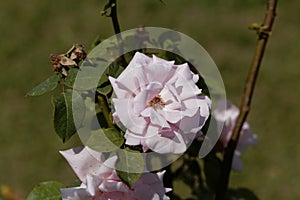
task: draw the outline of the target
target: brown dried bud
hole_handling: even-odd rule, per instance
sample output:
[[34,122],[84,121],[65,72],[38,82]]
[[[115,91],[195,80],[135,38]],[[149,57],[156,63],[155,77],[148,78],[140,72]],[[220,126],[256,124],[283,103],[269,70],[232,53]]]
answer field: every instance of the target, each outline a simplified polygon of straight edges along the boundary
[[62,54],[57,56],[60,60],[59,63],[64,66],[75,66],[77,65],[75,61],[69,58]]
[[62,67],[60,63],[60,59],[57,55],[53,54],[50,54],[50,62],[53,67],[54,71],[58,72],[59,70],[60,72],[61,67]]
[[67,53],[58,55],[54,54],[50,54],[50,62],[53,67],[53,70],[62,74],[65,76],[67,76],[67,72],[70,66],[77,66],[78,63],[86,58],[86,54],[83,49],[83,45],[79,45],[78,44],[74,45],[69,49]]
[[83,45],[75,45],[75,46],[71,52],[70,57],[70,59],[74,60],[78,62],[79,62],[85,59],[87,54],[86,53],[83,49]]
[[53,68],[54,71],[57,72],[61,73],[62,75],[67,76],[68,65],[69,66],[75,66],[77,65],[76,62],[62,54],[60,55],[51,54],[50,57],[50,63],[52,64]]

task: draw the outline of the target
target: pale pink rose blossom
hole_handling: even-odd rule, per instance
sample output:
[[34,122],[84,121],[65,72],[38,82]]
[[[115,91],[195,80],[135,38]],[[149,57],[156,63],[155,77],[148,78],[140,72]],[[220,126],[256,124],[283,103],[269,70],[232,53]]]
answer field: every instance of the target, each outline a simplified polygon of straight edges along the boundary
[[[231,137],[235,122],[239,114],[239,109],[234,105],[230,102],[228,101],[224,103],[228,104],[227,105],[226,110],[227,111],[218,109],[218,108],[214,110],[214,115],[218,125],[223,127],[220,138],[219,143],[220,141],[219,150],[223,151],[225,147],[226,148]],[[240,158],[241,155],[245,152],[248,147],[258,143],[257,137],[253,132],[250,126],[246,121],[243,125],[240,135],[236,150],[235,150],[233,159],[232,168],[232,169],[237,171],[241,171],[243,167],[243,164]],[[221,102],[219,103],[223,103],[225,102]],[[223,125],[224,122],[224,127]]]
[[138,181],[130,188],[125,184],[121,180],[117,175],[115,170],[106,166],[113,166],[117,158],[116,156],[109,158],[105,160],[102,154],[94,151],[87,147],[82,148],[76,148],[60,152],[67,160],[82,183],[79,187],[67,188],[61,188],[62,200],[141,200],[139,199],[148,200],[168,200],[169,198],[164,194],[171,189],[164,188],[162,180],[164,172],[155,174],[153,173],[144,173]]
[[187,64],[175,65],[173,61],[167,61],[153,55],[152,58],[140,53],[136,53],[127,67],[117,79],[110,77],[109,78],[115,93],[116,97],[112,99],[115,111],[113,115],[115,123],[121,123],[126,129],[125,136],[127,145],[142,145],[145,152],[149,149],[155,152],[162,153],[181,153],[185,152],[187,145],[191,142],[202,127],[210,114],[210,108],[211,102],[209,98],[205,96],[199,96],[201,91],[196,84],[200,77],[192,72]]

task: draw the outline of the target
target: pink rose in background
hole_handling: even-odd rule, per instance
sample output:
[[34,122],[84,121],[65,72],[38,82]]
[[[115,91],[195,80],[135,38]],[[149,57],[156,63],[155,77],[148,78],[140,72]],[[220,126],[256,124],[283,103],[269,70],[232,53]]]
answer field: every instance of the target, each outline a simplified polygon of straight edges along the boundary
[[105,166],[113,166],[117,159],[117,156],[105,160],[102,154],[94,151],[86,147],[83,148],[77,148],[59,152],[66,158],[66,159],[82,183],[79,187],[67,188],[61,189],[62,197],[63,200],[141,200],[139,199],[148,200],[168,200],[169,198],[165,194],[169,189],[164,188],[162,180],[164,171],[156,174],[152,173],[144,173],[140,179],[130,188],[125,184],[121,180],[117,175],[115,170]]
[[117,98],[112,99],[115,111],[113,114],[114,121],[121,124],[126,127],[125,139],[127,145],[142,145],[144,151],[151,150],[158,153],[184,153],[188,145],[203,126],[210,114],[210,108],[211,102],[209,98],[205,96],[200,96],[201,90],[195,85],[200,77],[192,72],[187,64],[175,65],[173,61],[167,61],[154,56],[151,58],[143,54],[137,52],[127,67],[117,79],[110,77],[109,78]]
[[[239,109],[234,105],[230,102],[228,101],[224,103],[227,103],[227,107],[226,111],[218,109],[218,108],[214,110],[214,115],[217,122],[218,126],[223,126],[223,127],[219,141],[219,147],[218,145],[219,150],[223,152],[224,148],[226,148],[229,141],[231,137],[235,122],[239,114]],[[250,126],[246,121],[243,125],[240,135],[237,147],[235,151],[232,165],[232,169],[237,171],[241,171],[243,167],[243,164],[240,158],[240,157],[246,150],[249,146],[256,144],[258,143],[257,137],[255,134],[254,135]],[[219,103],[223,103],[225,102],[221,102]],[[224,122],[224,127],[223,125]]]

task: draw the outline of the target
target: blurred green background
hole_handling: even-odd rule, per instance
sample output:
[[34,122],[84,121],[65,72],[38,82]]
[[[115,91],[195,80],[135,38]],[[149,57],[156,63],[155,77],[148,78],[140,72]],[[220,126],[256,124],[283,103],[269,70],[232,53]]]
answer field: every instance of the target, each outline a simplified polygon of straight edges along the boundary
[[[24,98],[26,92],[53,73],[49,61],[49,53],[63,53],[74,43],[82,43],[88,48],[98,34],[104,39],[114,34],[109,18],[101,17],[100,12],[106,2],[102,0],[83,1],[79,0],[32,0],[20,1],[14,0],[2,1],[0,9],[0,61],[1,65],[0,82],[1,99],[0,110],[0,183],[9,186],[24,197],[39,181],[54,180],[70,183],[75,177],[68,165],[59,154],[58,151],[80,144],[78,138],[74,138],[66,144],[62,144],[52,127],[52,108],[49,94],[38,98]],[[300,2],[295,0],[279,1],[278,14],[259,76],[251,113],[248,119],[259,139],[259,144],[249,149],[242,157],[245,167],[241,173],[232,173],[231,187],[249,187],[262,199],[300,199],[300,145],[298,145],[300,137],[299,119],[300,109],[299,101],[300,93],[299,79],[300,75],[299,57],[300,37],[299,14]],[[119,2],[119,14],[122,30],[134,28],[140,25],[170,28],[184,33],[197,40],[210,54],[219,68],[226,86],[228,98],[239,106],[245,80],[256,43],[257,36],[246,27],[253,22],[262,22],[265,11],[265,0],[192,0],[188,1],[176,0],[166,0],[164,5],[157,0],[127,0]]]

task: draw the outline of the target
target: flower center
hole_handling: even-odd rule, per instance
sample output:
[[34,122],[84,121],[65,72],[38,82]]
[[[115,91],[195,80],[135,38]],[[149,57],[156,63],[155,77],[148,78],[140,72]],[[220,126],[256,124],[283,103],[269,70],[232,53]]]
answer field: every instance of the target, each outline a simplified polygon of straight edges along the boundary
[[162,99],[160,95],[156,95],[153,99],[148,101],[147,104],[148,105],[154,108],[155,109],[160,108],[160,109],[164,107],[165,105],[165,103]]

